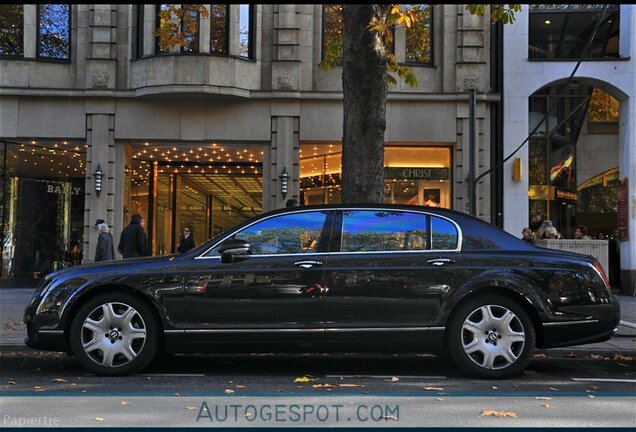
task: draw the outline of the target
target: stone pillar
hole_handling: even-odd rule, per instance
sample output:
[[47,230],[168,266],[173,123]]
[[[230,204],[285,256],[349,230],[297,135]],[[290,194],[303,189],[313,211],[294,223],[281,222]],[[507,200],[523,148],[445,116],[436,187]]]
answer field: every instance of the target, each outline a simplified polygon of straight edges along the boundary
[[272,58],[272,89],[286,91],[298,91],[300,87],[300,28],[298,27],[296,9],[299,5],[289,4],[274,5],[274,40]]
[[86,79],[85,88],[110,89],[114,89],[116,84],[116,49],[117,5],[105,4],[107,5],[95,4],[89,11],[89,57],[86,62]]
[[[456,8],[457,18],[456,54],[454,71],[456,76],[455,92],[466,94],[466,102],[457,102],[457,142],[454,164],[454,209],[469,213],[470,185],[468,181],[471,157],[474,159],[476,177],[490,168],[490,142],[488,134],[489,111],[483,95],[489,91],[489,39],[487,30],[489,25],[487,18],[471,15],[462,4]],[[490,197],[489,176],[485,176],[478,182],[476,194],[477,198],[476,209],[476,216],[490,222]],[[469,109],[468,92],[472,89],[476,90],[475,154],[471,155],[469,145]]]
[[[286,200],[293,199],[299,200],[299,130],[300,116],[271,116],[271,142],[269,151],[264,159],[264,172],[263,211],[267,211],[285,207]],[[281,193],[281,182],[280,175],[285,167],[288,174],[288,191],[284,199]]]
[[210,53],[210,35],[211,29],[210,12],[210,6],[206,5],[208,12],[208,17],[200,16],[199,25],[199,52],[204,53]]
[[[115,118],[114,113],[114,101],[104,103],[98,103],[86,109],[94,112],[86,116],[87,153],[85,193],[84,244],[84,256],[83,263],[94,261],[97,238],[97,232],[92,228],[97,219],[104,219],[111,229],[118,221],[119,231],[113,229],[113,236],[117,244],[121,230],[121,220],[115,221],[116,163],[116,153],[114,139]],[[103,173],[102,180],[102,189],[98,197],[95,187],[95,179],[94,174],[99,165]],[[123,192],[123,182],[120,187]]]
[[29,4],[25,4],[23,9],[24,13],[23,19],[24,21],[23,39],[24,47],[24,58],[36,58],[37,28],[37,5]]
[[[504,134],[503,151],[504,157],[510,155],[529,134],[529,127],[528,100],[530,93],[523,84],[525,78],[523,68],[527,63],[528,51],[528,34],[529,12],[528,5],[523,5],[521,11],[516,14],[515,24],[511,25],[504,25],[504,70],[503,77],[505,93],[504,102]],[[505,163],[503,168],[504,190],[504,230],[518,237],[524,227],[528,225],[529,220],[528,175],[528,146],[526,143],[511,159]],[[522,158],[522,177],[520,182],[513,181],[511,175],[515,158]]]
[[619,178],[627,178],[627,211],[628,239],[620,241],[621,293],[636,296],[636,128],[633,123],[636,115],[636,97],[632,96],[625,100],[621,101],[620,109],[619,150]]
[[143,6],[144,8],[144,18],[143,23],[144,27],[143,32],[144,37],[143,46],[143,56],[149,56],[155,54],[155,38],[154,33],[156,25],[156,5],[153,4],[149,5],[147,4]]

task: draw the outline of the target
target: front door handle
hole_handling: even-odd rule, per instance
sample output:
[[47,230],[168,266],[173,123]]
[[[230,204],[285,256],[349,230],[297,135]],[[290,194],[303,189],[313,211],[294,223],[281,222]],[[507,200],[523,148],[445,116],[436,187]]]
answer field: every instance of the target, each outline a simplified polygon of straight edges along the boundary
[[302,260],[304,261],[299,261],[294,263],[295,266],[307,269],[323,265],[321,261],[306,260]]
[[455,259],[443,258],[439,258],[435,259],[432,259],[427,261],[428,264],[431,264],[435,266],[440,266],[455,263]]

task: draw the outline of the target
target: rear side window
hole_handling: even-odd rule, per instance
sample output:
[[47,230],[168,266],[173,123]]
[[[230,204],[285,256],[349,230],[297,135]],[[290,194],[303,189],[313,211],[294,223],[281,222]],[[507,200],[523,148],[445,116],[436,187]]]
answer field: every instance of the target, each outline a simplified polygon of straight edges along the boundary
[[458,241],[458,231],[454,224],[453,224],[447,220],[437,217],[431,215],[432,231],[432,250],[453,250],[457,249]]
[[358,211],[343,211],[343,221],[341,245],[341,252],[402,251],[427,250],[427,216],[423,214],[395,211],[372,211],[362,210]]

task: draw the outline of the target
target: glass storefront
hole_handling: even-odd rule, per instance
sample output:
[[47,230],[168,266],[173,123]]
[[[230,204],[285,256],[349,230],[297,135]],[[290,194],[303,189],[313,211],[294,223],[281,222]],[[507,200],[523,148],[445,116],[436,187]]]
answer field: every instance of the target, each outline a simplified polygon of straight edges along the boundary
[[176,145],[141,143],[133,146],[133,157],[126,169],[124,208],[124,226],[128,225],[132,214],[139,213],[144,219],[151,255],[158,256],[176,253],[184,226],[191,227],[196,246],[197,245],[246,220],[262,213],[262,161],[263,153],[261,145]]
[[84,224],[85,176],[86,144],[63,141],[27,142],[22,143],[2,142],[2,179],[4,186],[2,193],[2,266],[1,275],[3,279],[36,279],[56,270],[81,263],[82,257]]
[[[385,150],[385,168],[384,172],[385,186],[385,196],[384,201],[388,203],[422,205],[451,208],[451,183],[451,148],[447,146],[426,146],[386,145]],[[341,163],[342,149],[341,144],[324,144],[300,143],[300,178],[301,188],[300,202],[305,205],[341,202]]]

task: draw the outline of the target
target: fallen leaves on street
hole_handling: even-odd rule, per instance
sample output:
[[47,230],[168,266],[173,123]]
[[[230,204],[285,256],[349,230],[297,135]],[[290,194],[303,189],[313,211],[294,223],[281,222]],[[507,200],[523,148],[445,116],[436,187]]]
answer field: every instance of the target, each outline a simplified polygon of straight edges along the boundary
[[536,397],[536,400],[551,400],[554,398],[548,397]]
[[192,406],[186,406],[185,408],[188,410],[196,410],[199,408]]
[[231,394],[235,393],[235,391],[231,389],[225,389],[225,391],[223,391],[227,394]]
[[93,420],[98,421],[104,421],[104,418],[102,417],[95,417],[95,419]]
[[52,381],[55,382],[64,383],[62,382],[67,382],[67,380],[60,378],[53,378]]
[[616,353],[613,358],[614,360],[625,361],[631,361],[634,359],[630,356],[624,356],[619,353]]
[[293,381],[296,383],[296,382],[303,383],[318,381],[318,379],[314,378],[306,377],[308,376],[302,376],[304,377],[297,378]]
[[425,387],[424,390],[429,391],[443,391],[444,389],[445,388],[437,387]]
[[364,387],[364,385],[352,384],[338,384],[339,387]]
[[516,418],[517,417],[517,413],[516,412],[508,411],[500,411],[484,409],[481,415],[481,416],[485,416],[506,417],[512,417]]
[[126,406],[130,404],[128,403],[130,402],[124,400],[120,401],[120,405],[122,406]]

